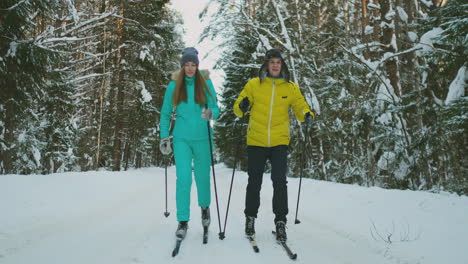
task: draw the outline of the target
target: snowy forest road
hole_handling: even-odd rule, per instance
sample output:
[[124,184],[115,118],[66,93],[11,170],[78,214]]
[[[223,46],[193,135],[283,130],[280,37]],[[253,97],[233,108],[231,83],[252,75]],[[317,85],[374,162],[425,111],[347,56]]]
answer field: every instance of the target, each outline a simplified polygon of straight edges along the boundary
[[[261,252],[255,254],[244,235],[244,196],[247,179],[246,172],[236,172],[225,240],[218,239],[219,231],[215,200],[212,196],[211,215],[212,219],[208,245],[202,245],[202,231],[199,208],[196,204],[196,187],[192,191],[191,219],[187,236],[182,245],[180,253],[175,259],[170,256],[175,243],[176,215],[174,198],[175,184],[175,168],[169,168],[169,218],[164,217],[164,170],[160,168],[150,168],[133,171],[121,172],[93,172],[27,176],[10,175],[1,177],[0,193],[9,200],[0,199],[0,210],[3,216],[0,222],[0,264],[59,263],[76,264],[129,263],[221,263],[225,264],[254,263],[284,263],[290,261],[281,246],[276,243],[272,234],[274,217],[271,208],[272,186],[266,174],[261,197],[261,205],[256,224],[257,241]],[[368,264],[424,263],[417,259],[406,259],[399,257],[383,243],[370,238],[369,229],[352,230],[330,221],[330,215],[320,203],[324,203],[323,188],[306,180],[304,186],[307,190],[304,194],[299,215],[302,224],[294,225],[295,196],[298,180],[289,178],[290,210],[288,229],[288,243],[294,253],[299,254],[296,263],[344,264]],[[232,170],[219,165],[216,170],[222,223],[224,224],[225,208]],[[349,222],[362,221],[357,215],[353,219],[344,209],[341,213]]]

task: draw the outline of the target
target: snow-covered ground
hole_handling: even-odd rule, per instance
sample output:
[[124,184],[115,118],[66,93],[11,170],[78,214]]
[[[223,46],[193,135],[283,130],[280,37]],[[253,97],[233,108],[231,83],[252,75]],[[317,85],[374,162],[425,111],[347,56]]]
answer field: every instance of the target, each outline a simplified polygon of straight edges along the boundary
[[[192,218],[189,224],[189,232],[177,257],[171,258],[171,252],[175,243],[174,234],[176,227],[174,195],[175,167],[168,169],[169,181],[169,218],[164,217],[164,168],[150,168],[120,172],[88,172],[45,175],[0,175],[0,263],[5,264],[55,263],[60,264],[173,263],[266,263],[273,264],[291,261],[272,236],[273,216],[271,209],[272,188],[269,175],[265,175],[262,193],[262,203],[256,225],[260,253],[254,253],[243,234],[244,223],[243,208],[247,175],[243,172],[236,172],[225,240],[218,240],[219,228],[214,194],[211,208],[212,222],[208,245],[203,245],[199,209],[196,204],[196,190],[194,184],[192,195]],[[468,231],[468,198],[446,193],[438,194],[423,192],[388,190],[308,180],[303,181],[299,214],[300,224],[294,224],[296,206],[298,179],[289,179],[290,211],[288,222],[288,243],[298,255],[297,263],[344,264],[384,264],[388,263],[461,264],[468,263],[467,243]],[[217,164],[216,171],[222,223],[224,218],[232,170]]]

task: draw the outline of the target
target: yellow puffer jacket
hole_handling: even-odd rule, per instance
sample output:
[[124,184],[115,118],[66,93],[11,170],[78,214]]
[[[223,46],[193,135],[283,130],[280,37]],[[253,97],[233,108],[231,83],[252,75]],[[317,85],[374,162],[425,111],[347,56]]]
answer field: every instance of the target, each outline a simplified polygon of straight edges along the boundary
[[310,109],[303,96],[300,91],[299,87],[294,82],[287,82],[282,78],[271,78],[267,77],[262,81],[258,78],[251,79],[247,83],[233,106],[235,115],[242,118],[242,112],[239,107],[239,103],[247,96],[250,102],[250,116],[247,137],[247,145],[266,147],[272,147],[280,145],[288,145],[290,140],[289,129],[290,122],[289,119],[289,108],[291,106],[297,119],[303,123],[306,112],[310,112],[313,117],[316,117]]

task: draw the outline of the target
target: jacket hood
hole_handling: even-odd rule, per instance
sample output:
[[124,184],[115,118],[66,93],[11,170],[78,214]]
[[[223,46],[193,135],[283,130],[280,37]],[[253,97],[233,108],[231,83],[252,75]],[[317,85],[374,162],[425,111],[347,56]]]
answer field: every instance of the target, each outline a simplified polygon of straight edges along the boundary
[[[210,74],[209,70],[203,69],[201,70],[200,71],[200,72],[202,75],[206,80],[210,79]],[[180,71],[179,69],[178,71],[174,71],[171,75],[171,79],[175,81],[177,80],[178,75]]]
[[[282,64],[281,69],[281,74],[283,78],[284,78],[286,82],[290,82],[290,74],[287,66],[283,59],[281,59]],[[259,77],[262,82],[267,76],[268,78],[268,61],[267,61],[263,63],[263,64],[260,68],[259,73]]]
[[272,48],[274,49],[270,49],[265,53],[264,62],[260,68],[259,73],[259,77],[261,82],[262,81],[267,77],[268,77],[268,62],[273,58],[279,58],[281,61],[281,77],[285,79],[286,82],[290,82],[290,74],[287,66],[284,59],[283,54],[281,50],[277,48]]

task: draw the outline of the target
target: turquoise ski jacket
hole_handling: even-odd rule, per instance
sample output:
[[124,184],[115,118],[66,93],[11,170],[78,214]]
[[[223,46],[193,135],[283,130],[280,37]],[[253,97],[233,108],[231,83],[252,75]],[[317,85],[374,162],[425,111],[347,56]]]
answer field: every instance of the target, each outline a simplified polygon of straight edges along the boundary
[[[174,139],[201,140],[208,140],[207,121],[201,117],[202,111],[205,107],[196,103],[194,95],[195,91],[195,84],[194,86],[195,77],[190,78],[185,77],[187,92],[187,102],[181,102],[176,108],[176,119],[174,123],[173,134]],[[162,139],[170,136],[169,133],[170,123],[173,107],[172,98],[176,85],[175,79],[173,74],[173,80],[169,83],[166,90],[161,111],[160,122],[160,138]],[[208,108],[212,110],[213,114],[212,119],[214,120],[218,118],[220,111],[217,104],[216,93],[212,82],[209,78],[209,71],[200,71],[206,79],[206,83],[211,93],[206,92],[207,102]]]

